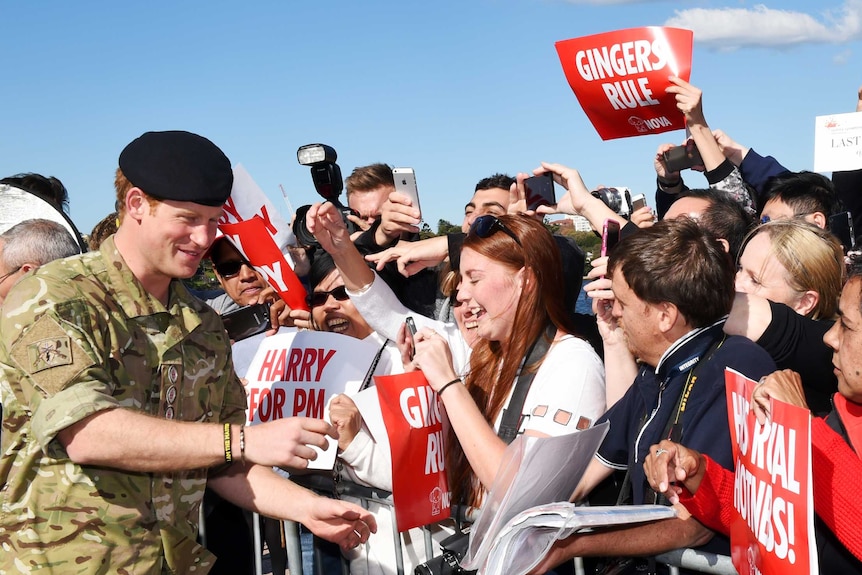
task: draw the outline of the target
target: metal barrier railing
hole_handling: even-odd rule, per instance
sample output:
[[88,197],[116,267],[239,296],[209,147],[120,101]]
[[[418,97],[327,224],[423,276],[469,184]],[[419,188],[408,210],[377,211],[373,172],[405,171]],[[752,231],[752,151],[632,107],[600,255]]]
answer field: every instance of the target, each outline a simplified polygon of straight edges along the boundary
[[[323,495],[349,496],[359,499],[365,509],[370,501],[389,507],[393,515],[393,537],[397,560],[396,570],[398,575],[404,575],[403,553],[400,535],[395,524],[393,505],[390,492],[345,481],[334,482],[330,477],[311,474],[291,477],[297,483]],[[672,575],[679,575],[680,568],[703,573],[718,575],[738,575],[730,557],[688,548],[682,548],[656,555],[656,560],[668,566]],[[302,575],[302,551],[299,524],[295,522],[285,521],[285,540],[288,564],[295,567],[291,571],[291,575]],[[262,575],[263,549],[258,515],[254,514],[255,518],[253,525],[255,553],[254,562],[256,575]],[[460,506],[452,506],[452,516],[461,524],[472,521],[475,517],[473,510]],[[434,548],[429,526],[423,527],[426,560],[434,556]],[[319,547],[315,543],[313,550],[315,557],[315,575],[324,575]],[[575,558],[575,575],[586,575],[580,558]],[[348,561],[341,556],[342,574],[347,575],[350,573]],[[205,539],[205,523],[201,515],[201,535]]]
[[658,561],[671,567],[671,575],[678,575],[680,568],[696,571],[702,573],[707,573],[719,575],[738,575],[729,556],[715,554],[688,548],[683,548],[656,555]]

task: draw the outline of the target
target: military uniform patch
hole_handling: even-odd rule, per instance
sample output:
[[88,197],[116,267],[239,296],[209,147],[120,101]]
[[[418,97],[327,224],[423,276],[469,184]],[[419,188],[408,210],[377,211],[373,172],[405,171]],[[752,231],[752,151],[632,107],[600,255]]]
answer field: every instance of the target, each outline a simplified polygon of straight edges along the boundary
[[67,336],[60,336],[32,343],[27,346],[28,358],[28,370],[32,374],[53,367],[72,364],[71,338]]
[[38,387],[51,396],[63,389],[80,372],[94,363],[78,343],[74,341],[54,318],[43,314],[26,332],[23,337],[12,345],[10,354],[21,370],[27,373]]

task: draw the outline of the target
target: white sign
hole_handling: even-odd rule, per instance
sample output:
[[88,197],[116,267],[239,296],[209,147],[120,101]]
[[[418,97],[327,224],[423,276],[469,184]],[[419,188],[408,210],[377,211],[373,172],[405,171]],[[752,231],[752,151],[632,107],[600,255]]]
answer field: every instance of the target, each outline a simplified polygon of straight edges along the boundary
[[856,112],[815,117],[815,132],[814,171],[819,172],[845,171],[862,169],[862,112]]
[[[293,333],[278,334],[264,338],[246,372],[247,412],[247,424],[252,425],[287,417],[308,417],[328,420],[328,405],[333,396],[341,393],[352,394],[357,392],[378,349],[376,344],[339,334],[314,331],[298,331]],[[328,448],[324,451],[318,450],[318,458],[309,464],[309,469],[332,469],[337,451],[337,441],[330,438]]]
[[290,223],[284,219],[263,191],[256,183],[242,165],[239,164],[233,168],[234,180],[231,194],[224,206],[224,213],[218,224],[236,223],[247,220],[256,216],[262,218],[268,231],[280,250],[286,253],[286,246],[296,244]]

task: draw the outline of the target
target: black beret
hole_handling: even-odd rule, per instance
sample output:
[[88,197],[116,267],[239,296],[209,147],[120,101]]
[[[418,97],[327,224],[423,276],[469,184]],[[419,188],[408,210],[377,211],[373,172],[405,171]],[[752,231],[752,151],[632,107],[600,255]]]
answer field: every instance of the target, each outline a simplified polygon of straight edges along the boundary
[[209,206],[220,206],[229,198],[233,182],[233,174],[230,162],[223,152],[209,140],[201,136],[183,131],[146,132],[126,146],[119,156],[119,166],[126,178],[136,187],[158,199],[192,202]]

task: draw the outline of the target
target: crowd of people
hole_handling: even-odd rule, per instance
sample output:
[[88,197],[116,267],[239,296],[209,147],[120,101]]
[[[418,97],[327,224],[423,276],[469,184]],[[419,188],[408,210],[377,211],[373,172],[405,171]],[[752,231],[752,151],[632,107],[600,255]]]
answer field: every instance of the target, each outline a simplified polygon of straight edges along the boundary
[[[577,502],[674,505],[679,512],[674,519],[576,534],[558,541],[532,572],[572,573],[576,556],[597,572],[660,572],[654,556],[684,546],[728,556],[734,467],[725,393],[726,367],[759,382],[751,402],[761,420],[769,417],[771,397],[811,410],[817,544],[822,572],[862,572],[862,549],[854,513],[862,504],[850,485],[860,461],[862,322],[862,264],[855,262],[854,239],[829,226],[843,215],[862,226],[862,169],[831,175],[791,171],[707,125],[700,89],[675,77],[671,92],[700,154],[706,186],[691,189],[663,158],[671,142],[656,150],[654,205],[621,216],[590,190],[576,168],[544,162],[531,173],[483,177],[465,202],[462,231],[419,240],[420,210],[396,189],[389,164],[358,166],[346,180],[349,215],[331,201],[312,205],[302,214],[313,244],[291,247],[296,272],[307,287],[309,311],[289,308],[233,241],[216,230],[234,181],[230,161],[213,142],[190,132],[147,132],[121,150],[115,177],[115,209],[90,233],[88,253],[67,226],[47,219],[26,219],[0,232],[0,446],[0,572],[252,573],[251,510],[260,514],[275,573],[287,569],[281,520],[299,521],[307,544],[314,534],[320,553],[303,557],[303,571],[379,574],[411,572],[463,528],[454,518],[430,527],[434,543],[429,550],[419,529],[402,531],[398,558],[390,508],[314,492],[291,480],[331,438],[338,440],[337,479],[391,491],[393,467],[386,438],[375,434],[351,395],[335,395],[324,419],[292,417],[246,427],[246,395],[220,315],[250,304],[269,303],[271,330],[319,330],[370,342],[377,351],[362,387],[374,385],[372,376],[420,370],[436,394],[444,422],[446,467],[453,503],[480,511],[509,443],[520,434],[556,437],[609,421],[609,431],[571,497]],[[542,220],[549,214],[581,215],[599,233],[608,219],[620,223],[622,239],[608,255],[594,258],[583,287],[586,255],[570,237],[551,233]],[[40,197],[63,213],[70,199],[58,180],[31,174],[0,181]],[[566,191],[556,204],[527,209],[525,179],[546,172]],[[222,294],[208,298],[183,284],[209,259]],[[575,306],[582,288],[592,298],[593,314],[579,313]],[[409,315],[416,323],[415,335],[404,323]]]

